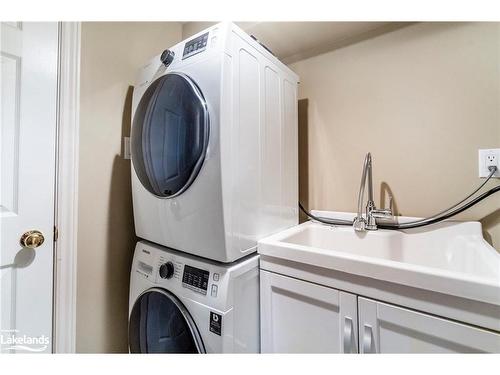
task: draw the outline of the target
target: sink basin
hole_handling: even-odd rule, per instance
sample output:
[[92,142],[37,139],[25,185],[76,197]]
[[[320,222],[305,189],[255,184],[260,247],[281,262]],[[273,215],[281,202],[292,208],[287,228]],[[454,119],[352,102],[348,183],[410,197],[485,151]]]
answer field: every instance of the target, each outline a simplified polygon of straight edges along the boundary
[[500,305],[500,254],[484,240],[480,222],[446,222],[438,225],[403,231],[381,230],[358,233],[349,226],[331,226],[309,221],[259,241],[258,249],[260,254],[336,270],[367,277],[435,291],[489,303]]

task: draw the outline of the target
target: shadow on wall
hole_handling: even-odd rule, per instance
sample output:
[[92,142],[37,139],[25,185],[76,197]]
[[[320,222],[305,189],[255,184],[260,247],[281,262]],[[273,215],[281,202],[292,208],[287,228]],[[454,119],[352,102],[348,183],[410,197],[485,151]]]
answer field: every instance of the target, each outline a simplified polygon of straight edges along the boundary
[[[298,101],[298,149],[299,171],[299,200],[306,209],[309,210],[309,163],[308,142],[309,144],[308,135],[308,99],[302,99]],[[307,221],[307,216],[301,211],[299,211],[299,222],[301,223]]]
[[[122,142],[121,155],[116,155],[113,162],[109,207],[107,243],[106,275],[106,311],[105,316],[109,319],[107,323],[108,331],[106,346],[116,352],[128,352],[128,300],[130,273],[134,247],[136,242],[133,214],[131,184],[131,161],[123,159],[124,151],[124,146]],[[133,87],[129,86],[127,92],[123,109],[121,138],[130,136],[131,120],[131,111]]]
[[380,186],[380,208],[390,208],[390,197],[392,197],[392,211],[394,216],[403,216],[399,211],[399,210],[396,198],[391,188],[387,182],[383,181]]
[[[309,102],[307,98],[298,101],[298,147],[299,169],[299,200],[306,209],[310,210],[309,203],[309,134],[308,111]],[[393,197],[392,207],[394,215],[402,215],[399,211],[396,199],[394,194],[388,183],[384,181],[381,183],[380,194],[380,207],[385,208],[389,208],[389,196]],[[307,221],[307,217],[301,210],[299,213],[299,222],[301,223]]]

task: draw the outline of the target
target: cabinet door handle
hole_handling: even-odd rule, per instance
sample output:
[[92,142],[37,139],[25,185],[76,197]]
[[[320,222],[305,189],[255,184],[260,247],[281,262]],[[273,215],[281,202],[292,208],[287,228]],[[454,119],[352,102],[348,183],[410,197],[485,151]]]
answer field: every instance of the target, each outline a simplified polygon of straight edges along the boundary
[[372,326],[368,324],[364,324],[363,338],[363,342],[362,346],[363,350],[363,353],[375,353],[373,330]]
[[351,318],[349,317],[345,317],[344,325],[344,329],[343,346],[344,353],[355,353],[354,346],[354,335],[353,322]]

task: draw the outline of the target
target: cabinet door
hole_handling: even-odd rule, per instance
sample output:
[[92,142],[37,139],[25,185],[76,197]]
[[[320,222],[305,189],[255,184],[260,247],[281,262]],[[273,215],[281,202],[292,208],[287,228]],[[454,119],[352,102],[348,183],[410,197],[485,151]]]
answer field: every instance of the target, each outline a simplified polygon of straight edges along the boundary
[[288,277],[262,270],[260,278],[261,286],[261,348],[263,353],[357,353],[358,349],[357,336],[357,305],[356,296],[330,288]]
[[359,345],[361,353],[449,353],[500,352],[500,334],[442,318],[363,298],[358,296],[359,328]]

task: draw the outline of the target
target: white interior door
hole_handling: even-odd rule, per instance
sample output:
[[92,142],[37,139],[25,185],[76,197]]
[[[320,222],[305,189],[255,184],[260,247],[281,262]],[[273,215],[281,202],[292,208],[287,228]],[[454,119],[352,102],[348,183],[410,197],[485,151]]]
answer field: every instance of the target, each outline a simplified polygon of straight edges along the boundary
[[360,352],[365,353],[470,353],[485,352],[500,353],[500,334],[442,318],[360,297],[358,299]]
[[261,270],[260,278],[261,290],[261,348],[263,353],[357,353],[357,303],[356,296],[349,293],[341,292],[335,289]]
[[[4,22],[0,24],[1,42],[0,49],[1,57],[0,94],[1,98],[0,151],[0,218],[1,222],[0,275],[0,352],[52,352],[53,241],[57,97],[58,23],[32,23]],[[20,242],[21,236],[32,229],[42,233],[44,240],[41,244],[41,236],[35,233],[27,237],[24,247]]]

